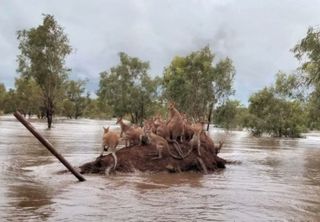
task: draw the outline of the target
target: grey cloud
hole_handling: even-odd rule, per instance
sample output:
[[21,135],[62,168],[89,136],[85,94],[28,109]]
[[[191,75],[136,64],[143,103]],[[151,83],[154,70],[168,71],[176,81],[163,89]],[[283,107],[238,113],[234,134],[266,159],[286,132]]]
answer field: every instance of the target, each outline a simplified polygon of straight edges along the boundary
[[235,81],[236,97],[245,103],[250,94],[275,80],[273,75],[279,70],[290,71],[296,68],[298,64],[290,50],[298,40],[304,36],[308,26],[319,24],[320,16],[318,12],[320,1],[299,1],[285,0],[281,1],[248,0],[242,1],[230,0],[218,1],[198,0],[156,1],[140,0],[118,1],[114,0],[106,1],[99,0],[91,1],[60,1],[29,1],[7,0],[1,2],[0,13],[0,53],[2,60],[0,64],[0,81],[11,87],[13,86],[16,67],[17,44],[16,35],[16,30],[38,26],[41,22],[43,13],[53,14],[69,36],[71,44],[75,50],[67,60],[67,65],[73,69],[72,79],[87,77],[90,81],[87,86],[92,93],[97,90],[99,78],[99,73],[118,63],[118,52],[124,51],[133,56],[137,56],[144,60],[149,60],[152,68],[151,72],[154,76],[161,74],[164,67],[168,65],[173,57],[177,55],[185,55],[209,44],[219,59],[228,56],[233,60],[237,71]]

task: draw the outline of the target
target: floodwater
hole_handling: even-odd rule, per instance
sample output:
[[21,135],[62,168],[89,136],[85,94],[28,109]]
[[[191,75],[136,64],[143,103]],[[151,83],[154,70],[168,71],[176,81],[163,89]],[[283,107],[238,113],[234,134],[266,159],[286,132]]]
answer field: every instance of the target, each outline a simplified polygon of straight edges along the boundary
[[[194,173],[171,174],[165,173],[152,174],[140,173],[111,175],[85,175],[87,182],[78,182],[70,173],[60,173],[64,168],[23,126],[12,117],[2,116],[0,122],[0,221],[262,221],[267,220],[320,221],[320,133],[308,133],[305,139],[252,138],[247,132],[231,132],[227,134],[223,131],[214,128],[211,133],[215,139],[226,138],[225,145],[219,155],[223,158],[234,161],[232,165],[227,165],[226,169],[209,175]],[[34,125],[72,165],[77,166],[92,160],[99,155],[102,127],[115,122],[93,120],[58,120],[52,130],[47,130],[45,122],[30,120]]]

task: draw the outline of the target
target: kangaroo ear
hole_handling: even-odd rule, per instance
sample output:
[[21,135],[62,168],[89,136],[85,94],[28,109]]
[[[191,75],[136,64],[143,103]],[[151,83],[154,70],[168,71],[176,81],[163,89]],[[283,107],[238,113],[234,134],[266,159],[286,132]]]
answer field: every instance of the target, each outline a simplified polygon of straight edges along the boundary
[[107,133],[109,131],[109,127],[105,128],[106,127],[103,127],[104,131],[104,133]]

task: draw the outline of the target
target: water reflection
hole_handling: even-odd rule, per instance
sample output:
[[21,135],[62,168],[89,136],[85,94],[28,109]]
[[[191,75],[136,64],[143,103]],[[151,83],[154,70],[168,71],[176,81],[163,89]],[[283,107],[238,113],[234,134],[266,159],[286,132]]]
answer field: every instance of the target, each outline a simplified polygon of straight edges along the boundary
[[205,176],[199,173],[183,173],[179,174],[161,173],[157,173],[155,174],[151,174],[143,177],[143,179],[139,178],[139,181],[136,182],[136,189],[141,192],[146,191],[150,189],[152,190],[155,189],[166,189],[174,187],[187,187],[200,188],[202,185],[201,180]]

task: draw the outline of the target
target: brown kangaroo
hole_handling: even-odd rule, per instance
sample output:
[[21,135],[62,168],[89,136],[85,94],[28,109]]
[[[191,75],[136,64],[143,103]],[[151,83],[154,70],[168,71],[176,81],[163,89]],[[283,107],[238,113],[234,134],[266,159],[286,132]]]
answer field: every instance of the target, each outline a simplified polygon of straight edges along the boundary
[[197,148],[198,155],[201,156],[200,148],[201,146],[201,135],[203,132],[203,124],[201,123],[197,123],[199,124],[193,124],[191,127],[191,128],[193,131],[193,135],[190,141],[189,140],[189,144],[193,147],[196,146]]
[[103,156],[104,151],[110,151],[114,159],[114,165],[113,169],[115,169],[117,164],[117,158],[115,152],[116,154],[116,147],[118,146],[119,142],[119,136],[117,133],[109,131],[109,126],[108,128],[104,128],[104,132],[102,140],[102,151],[100,155],[101,156]]
[[209,135],[206,134],[208,133],[203,132],[200,137],[201,142],[203,143],[205,147],[210,148],[210,151],[215,155],[219,153],[224,143],[225,138],[223,138],[223,139],[219,141],[219,145],[216,145],[212,139]]
[[175,107],[174,103],[171,102],[169,105],[170,118],[168,122],[167,121],[167,126],[169,129],[170,134],[172,139],[176,141],[177,141],[178,137],[180,137],[180,141],[182,142],[184,133],[184,122],[182,117],[179,112]]
[[[143,130],[139,127],[135,128],[128,125],[123,122],[122,117],[119,117],[116,123],[116,124],[120,124],[121,130],[120,137],[122,137],[125,142],[125,147],[128,147],[128,143],[129,141],[129,145],[136,144],[141,144],[142,134],[143,136]],[[123,135],[124,133],[124,137]]]
[[176,152],[177,151],[181,157],[183,157],[183,153],[181,149],[179,144],[178,144],[176,140],[172,140],[170,137],[170,133],[169,129],[165,124],[161,124],[159,125],[155,124],[156,128],[156,133],[154,133],[166,139],[167,141],[167,142],[171,143],[175,143],[176,147],[175,145]]
[[162,151],[165,149],[167,149],[168,153],[174,158],[177,159],[181,159],[185,158],[182,156],[178,156],[174,154],[170,151],[168,143],[166,139],[158,135],[153,133],[150,128],[146,128],[148,127],[144,128],[144,132],[146,136],[147,136],[150,143],[155,145],[158,152],[158,156],[152,159],[161,159],[162,157]]
[[151,130],[152,129],[145,128],[145,133],[148,138],[148,139],[150,143],[155,145],[158,152],[158,157],[152,158],[155,159],[161,159],[162,157],[162,153],[163,149],[168,149],[168,142],[162,137],[153,133]]

